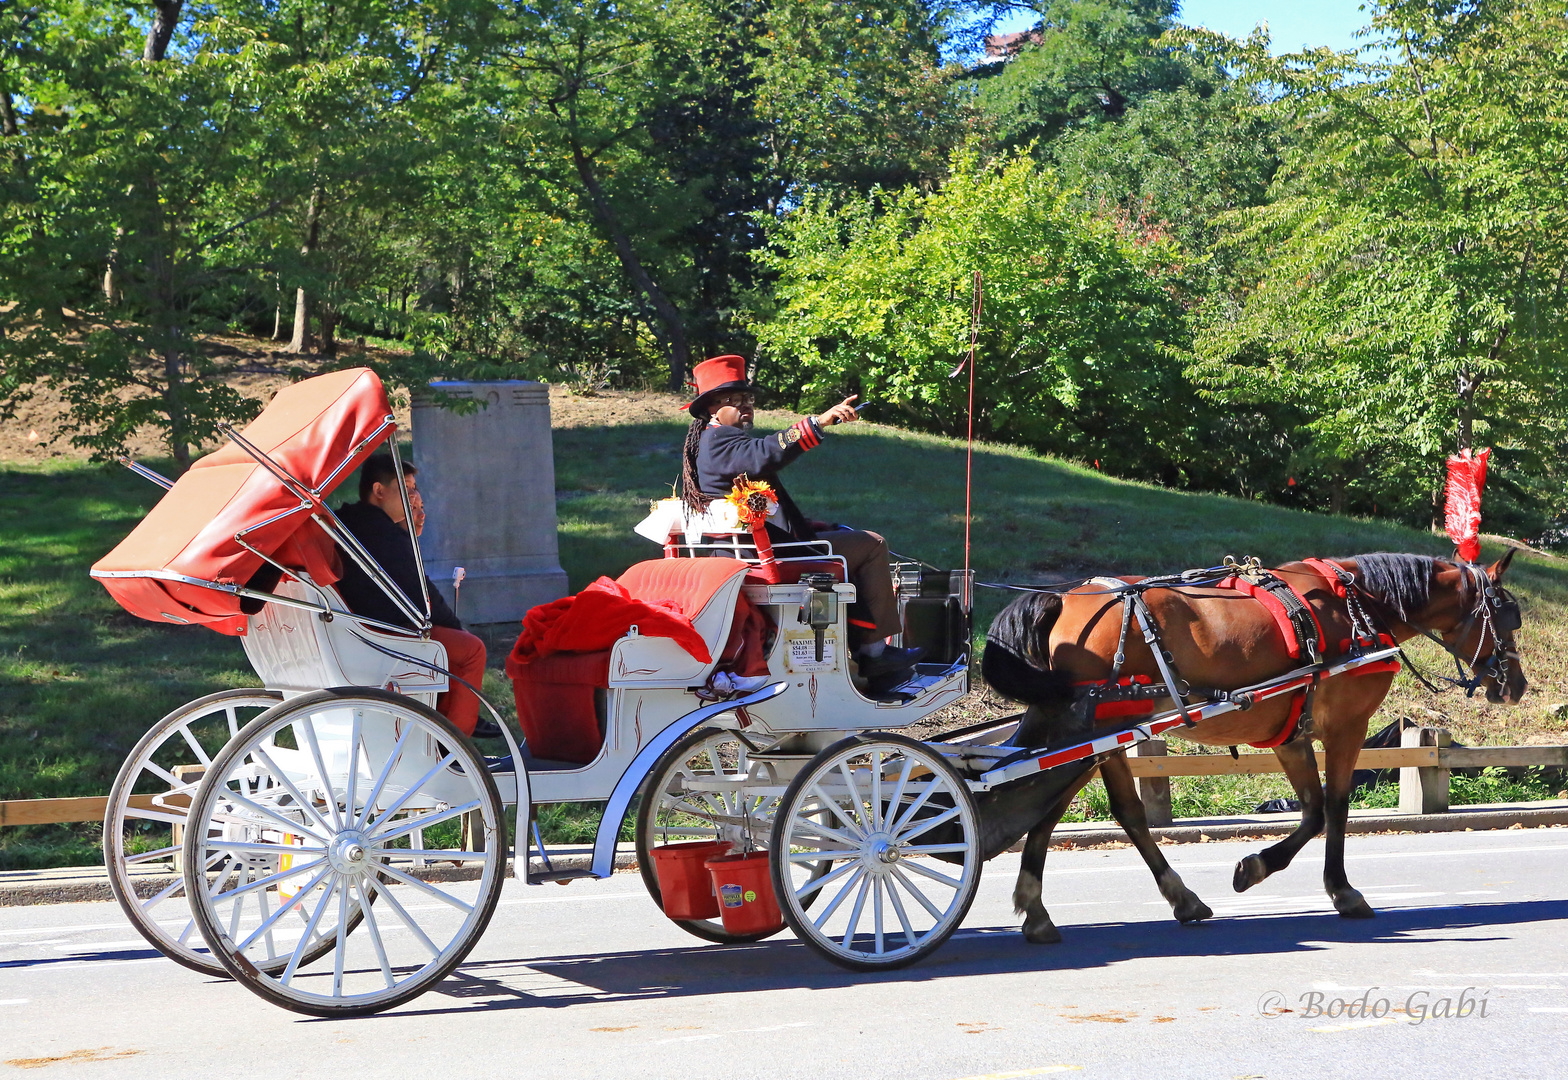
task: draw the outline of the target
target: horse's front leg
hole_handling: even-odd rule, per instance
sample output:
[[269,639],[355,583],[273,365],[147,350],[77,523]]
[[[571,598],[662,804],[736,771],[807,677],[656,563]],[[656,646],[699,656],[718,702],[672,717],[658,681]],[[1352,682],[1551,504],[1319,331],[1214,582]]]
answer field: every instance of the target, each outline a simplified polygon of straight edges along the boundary
[[1070,790],[1063,794],[1040,822],[1029,832],[1023,849],[1020,868],[1013,899],[1016,913],[1024,916],[1022,931],[1026,941],[1035,944],[1051,944],[1061,942],[1062,936],[1044,907],[1042,897],[1044,864],[1053,830],[1072,803],[1075,796],[1095,773],[1091,768]]
[[1111,812],[1144,859],[1154,876],[1160,892],[1171,905],[1174,916],[1183,924],[1211,918],[1213,912],[1197,895],[1187,888],[1178,874],[1171,868],[1150,832],[1145,811],[1125,756],[1117,754],[1101,762],[1100,773],[1106,788]]
[[1364,734],[1351,738],[1326,738],[1324,750],[1325,761],[1324,796],[1326,822],[1324,878],[1325,887],[1340,915],[1349,918],[1372,918],[1376,914],[1359,891],[1349,884],[1344,865],[1344,849],[1353,773],[1364,736],[1365,722],[1360,725],[1348,725],[1353,731],[1358,730]]
[[1324,827],[1324,793],[1310,739],[1296,738],[1274,749],[1302,805],[1301,824],[1285,839],[1259,853],[1247,856],[1237,864],[1233,878],[1234,891],[1242,892],[1289,865],[1296,853]]

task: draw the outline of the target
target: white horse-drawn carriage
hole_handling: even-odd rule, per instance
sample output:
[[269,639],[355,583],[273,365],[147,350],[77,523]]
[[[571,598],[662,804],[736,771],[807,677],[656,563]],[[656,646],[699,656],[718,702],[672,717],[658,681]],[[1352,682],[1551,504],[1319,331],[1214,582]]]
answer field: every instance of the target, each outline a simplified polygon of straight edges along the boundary
[[[156,621],[203,625],[239,636],[263,687],[213,694],[164,717],[133,750],[115,783],[104,825],[105,858],[117,897],[140,933],[171,958],[206,973],[228,974],[277,1005],[323,1017],[377,1012],[419,995],[461,963],[492,916],[508,871],[527,884],[610,875],[623,823],[634,806],[637,860],[652,897],[687,930],[710,941],[755,940],[787,926],[813,949],[845,967],[873,970],[907,965],[939,947],[961,922],[975,894],[983,861],[1013,839],[987,823],[988,808],[1019,797],[1021,784],[1048,778],[1057,795],[1097,760],[1184,721],[1171,713],[1076,746],[1034,750],[1004,744],[1011,730],[998,724],[922,742],[894,733],[968,693],[971,577],[900,563],[897,575],[908,643],[930,650],[905,683],[871,694],[847,656],[847,609],[855,594],[841,560],[809,544],[761,552],[755,535],[734,519],[695,520],[666,502],[638,530],[663,544],[663,557],[631,566],[618,583],[631,599],[677,604],[709,656],[631,626],[608,650],[519,675],[519,712],[535,737],[521,741],[501,722],[510,755],[490,760],[433,708],[450,683],[443,646],[429,637],[429,598],[406,596],[340,523],[324,499],[375,449],[395,436],[394,418],[375,374],[354,369],[289,386],[254,422],[172,484],[147,518],[91,571],[130,612]],[[604,804],[589,868],[556,869],[534,825],[537,807],[565,801]],[[335,591],[335,549],[356,562],[419,630],[351,614]],[[766,627],[762,675],[724,670],[738,610]],[[588,744],[563,760],[542,754],[553,724],[587,726]],[[1300,678],[1277,680],[1254,697],[1299,690]],[[1186,710],[1208,715],[1240,706],[1228,700]]]

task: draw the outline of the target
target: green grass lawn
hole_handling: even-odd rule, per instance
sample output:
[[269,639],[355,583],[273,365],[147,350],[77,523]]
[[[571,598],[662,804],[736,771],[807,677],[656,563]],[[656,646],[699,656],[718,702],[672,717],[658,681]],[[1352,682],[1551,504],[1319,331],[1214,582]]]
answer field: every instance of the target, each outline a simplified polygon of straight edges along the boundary
[[[153,721],[182,703],[218,689],[255,684],[237,640],[200,629],[147,624],[121,611],[87,575],[89,565],[121,539],[156,500],[158,489],[124,471],[70,462],[43,466],[0,466],[0,799],[105,794],[125,753]],[[1314,515],[1223,497],[1174,492],[1105,477],[1095,470],[1006,447],[976,447],[972,559],[982,581],[1038,583],[1095,572],[1160,572],[1216,563],[1226,554],[1256,555],[1271,563],[1298,557],[1389,550],[1447,554],[1444,538],[1371,521]],[[895,550],[945,567],[962,565],[965,449],[958,442],[867,423],[839,429],[785,474],[792,495],[812,516],[882,531]],[[555,441],[561,556],[573,589],[661,552],[631,531],[652,500],[668,494],[677,475],[685,421],[673,410],[669,421],[557,429]],[[1511,711],[1457,695],[1435,698],[1401,675],[1377,725],[1402,714],[1449,726],[1463,743],[1510,743],[1563,731],[1547,706],[1568,699],[1568,560],[1517,559],[1512,579],[1525,608],[1524,661],[1535,687],[1524,705]],[[92,862],[98,857],[94,825],[0,829],[0,868]],[[1285,792],[1262,786],[1227,794],[1193,783],[1193,805],[1217,808]],[[1006,596],[981,590],[977,626],[984,627]],[[492,698],[509,710],[511,694],[498,670],[486,679]],[[564,817],[552,832],[564,841],[589,825]],[[490,637],[497,667],[510,632],[500,627]],[[784,418],[764,413],[758,426],[776,426]]]

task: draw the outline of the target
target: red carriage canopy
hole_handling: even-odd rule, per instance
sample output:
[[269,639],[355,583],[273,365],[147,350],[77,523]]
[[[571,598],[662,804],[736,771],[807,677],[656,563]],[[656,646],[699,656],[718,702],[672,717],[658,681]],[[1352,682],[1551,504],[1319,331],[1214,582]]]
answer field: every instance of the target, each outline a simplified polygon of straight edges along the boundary
[[[225,634],[242,635],[246,624],[239,595],[209,586],[244,586],[266,563],[235,540],[246,529],[245,543],[290,568],[307,570],[320,584],[336,580],[332,542],[311,516],[312,509],[277,476],[232,442],[195,462],[123,541],[94,565],[91,572],[126,611],[153,621],[206,625]],[[357,368],[315,377],[284,388],[240,435],[316,496],[317,504],[394,431],[390,406],[380,379],[369,369]]]

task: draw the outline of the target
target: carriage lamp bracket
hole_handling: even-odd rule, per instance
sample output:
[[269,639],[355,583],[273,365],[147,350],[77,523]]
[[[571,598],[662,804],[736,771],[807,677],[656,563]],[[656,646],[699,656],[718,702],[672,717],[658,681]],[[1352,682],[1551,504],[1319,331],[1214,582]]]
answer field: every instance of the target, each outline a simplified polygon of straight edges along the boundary
[[810,590],[800,611],[800,620],[812,629],[814,636],[815,660],[820,663],[824,657],[825,633],[828,628],[836,626],[838,621],[838,596],[834,588],[837,582],[833,575],[825,573],[802,574],[800,581]]

